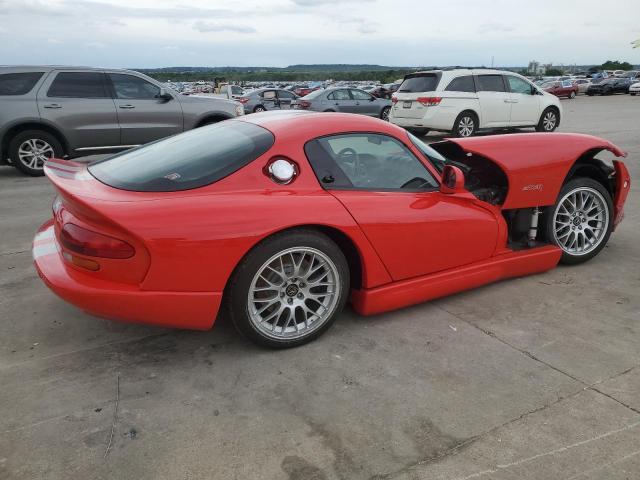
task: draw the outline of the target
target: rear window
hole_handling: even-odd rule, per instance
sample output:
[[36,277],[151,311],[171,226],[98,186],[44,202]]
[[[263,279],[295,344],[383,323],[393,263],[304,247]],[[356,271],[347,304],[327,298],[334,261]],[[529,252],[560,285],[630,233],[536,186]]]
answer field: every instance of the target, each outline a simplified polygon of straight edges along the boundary
[[398,90],[398,92],[405,93],[411,93],[435,91],[438,85],[440,78],[439,74],[434,73],[430,74],[408,75],[405,79]]
[[0,96],[8,96],[23,95],[31,91],[42,76],[44,72],[27,72],[23,73],[18,73],[0,74]]
[[196,129],[142,146],[94,163],[89,166],[89,172],[101,182],[118,189],[137,191],[162,192],[187,190],[204,186],[215,182],[233,173],[265,153],[274,143],[274,137],[268,130],[250,123],[239,121],[227,121]]

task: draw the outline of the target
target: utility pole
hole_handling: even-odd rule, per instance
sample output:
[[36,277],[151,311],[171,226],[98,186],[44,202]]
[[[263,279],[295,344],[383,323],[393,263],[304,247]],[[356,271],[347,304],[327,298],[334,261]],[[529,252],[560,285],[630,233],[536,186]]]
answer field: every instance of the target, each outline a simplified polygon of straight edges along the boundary
[[494,66],[494,56],[492,56],[491,63],[491,67],[493,70]]

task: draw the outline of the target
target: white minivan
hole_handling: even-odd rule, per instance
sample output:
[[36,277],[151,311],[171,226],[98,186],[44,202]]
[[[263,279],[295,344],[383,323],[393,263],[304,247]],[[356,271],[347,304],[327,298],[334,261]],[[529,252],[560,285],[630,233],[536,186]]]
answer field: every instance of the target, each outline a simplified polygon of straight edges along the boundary
[[562,113],[562,109],[558,97],[545,92],[522,76],[508,71],[481,69],[456,69],[422,71],[407,75],[399,88],[392,98],[393,104],[389,117],[390,122],[403,127],[417,134],[425,134],[431,130],[449,132],[456,136],[465,137],[473,135],[480,130],[523,127],[534,127],[537,131],[552,132],[559,126]]

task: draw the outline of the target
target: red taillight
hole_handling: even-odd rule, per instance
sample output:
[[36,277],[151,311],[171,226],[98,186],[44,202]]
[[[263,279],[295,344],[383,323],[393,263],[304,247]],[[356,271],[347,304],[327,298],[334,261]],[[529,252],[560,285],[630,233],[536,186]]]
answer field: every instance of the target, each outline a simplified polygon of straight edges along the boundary
[[311,102],[302,100],[300,100],[299,99],[298,104],[300,107],[301,108],[308,108],[311,106]]
[[418,100],[417,101],[425,106],[437,106],[442,101],[442,97],[420,97],[416,99]]
[[245,97],[240,97],[236,99],[238,100],[236,101],[238,101],[243,104],[246,104],[249,100],[249,98]]
[[398,99],[397,99],[394,94],[391,98],[391,100],[393,104],[397,103]]
[[63,227],[60,234],[60,240],[62,245],[67,249],[77,253],[89,256],[105,258],[122,259],[126,259],[131,257],[135,254],[135,250],[131,245],[124,241],[116,238],[88,230],[71,223],[67,223]]

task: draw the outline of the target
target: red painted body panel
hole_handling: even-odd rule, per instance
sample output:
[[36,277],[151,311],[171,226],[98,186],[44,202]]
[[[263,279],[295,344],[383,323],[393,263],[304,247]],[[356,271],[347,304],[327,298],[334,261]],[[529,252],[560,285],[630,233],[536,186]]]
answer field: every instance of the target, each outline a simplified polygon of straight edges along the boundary
[[[64,299],[98,316],[184,328],[204,329],[212,327],[227,283],[234,269],[251,248],[274,233],[302,225],[338,231],[353,243],[362,265],[362,286],[352,295],[356,310],[365,314],[381,312],[508,277],[551,269],[560,257],[560,250],[550,246],[512,253],[507,244],[507,226],[499,207],[482,202],[468,192],[446,195],[440,192],[403,193],[324,191],[305,157],[304,143],[319,136],[348,132],[375,132],[390,135],[404,143],[437,177],[437,171],[416,149],[403,129],[382,121],[359,115],[280,112],[245,116],[237,121],[257,123],[273,133],[277,141],[264,155],[220,181],[202,188],[173,192],[129,192],[110,187],[95,180],[81,163],[56,160],[47,163],[45,171],[63,200],[53,220],[45,224],[34,240],[34,260],[37,270],[48,286]],[[466,150],[490,159],[506,171],[510,189],[504,209],[552,204],[572,163],[587,150],[607,148],[619,156],[623,153],[610,143],[594,137],[560,134],[527,134],[452,140]],[[135,255],[129,259],[80,258],[99,262],[100,270],[92,273],[70,263],[59,241],[60,228],[66,222],[129,242],[135,249]],[[275,158],[287,157],[297,163],[299,174],[290,185],[278,185],[265,175],[265,168]],[[621,218],[626,192],[621,193],[615,198],[617,222]],[[531,182],[542,182],[543,188],[539,192],[522,189]],[[619,181],[629,176],[621,162],[616,168]]]
[[485,157],[497,164],[507,175],[509,192],[502,207],[508,209],[553,205],[569,171],[578,158],[589,151],[608,150],[618,157],[627,155],[610,142],[590,135],[558,133],[523,133],[507,135],[476,137],[448,140],[457,144],[466,151]]
[[61,298],[94,315],[114,320],[153,324],[159,326],[203,330],[211,328],[221,302],[222,292],[147,291],[136,286],[102,279],[90,272],[82,272],[74,268],[62,258],[60,246],[54,237],[52,220],[40,227],[33,247],[34,263],[40,276],[48,287]]
[[614,229],[617,227],[624,217],[624,207],[631,185],[631,179],[626,165],[622,162],[618,161],[613,161],[616,174],[616,195],[614,199]]
[[352,303],[355,311],[363,315],[372,315],[423,302],[504,279],[542,272],[554,268],[559,262],[562,252],[557,246],[546,246],[528,250],[508,253],[490,258],[473,264],[447,271],[394,283],[366,291],[360,290],[352,292]]
[[492,213],[476,204],[475,197],[466,198],[455,195],[446,195],[439,192],[403,193],[395,192],[331,191],[351,213],[358,223],[388,269],[394,281],[415,277],[475,262],[490,257],[496,248],[498,232],[498,223]]

